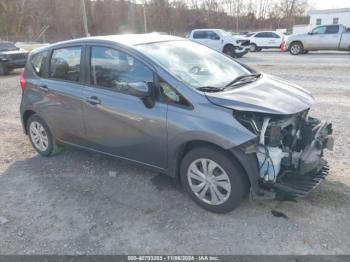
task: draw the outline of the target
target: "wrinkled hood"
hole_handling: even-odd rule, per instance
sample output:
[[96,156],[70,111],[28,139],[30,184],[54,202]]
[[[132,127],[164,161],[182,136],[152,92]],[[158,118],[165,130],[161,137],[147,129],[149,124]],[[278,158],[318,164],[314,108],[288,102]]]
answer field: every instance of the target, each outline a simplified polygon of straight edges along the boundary
[[314,102],[314,99],[310,92],[296,85],[276,77],[264,74],[259,79],[252,83],[240,86],[230,90],[214,93],[205,93],[209,101],[217,105],[241,111],[246,111],[270,114],[286,115],[293,114],[303,111],[311,107]]
[[227,40],[235,41],[240,40],[249,40],[249,39],[242,36],[234,35],[230,36],[224,38]]

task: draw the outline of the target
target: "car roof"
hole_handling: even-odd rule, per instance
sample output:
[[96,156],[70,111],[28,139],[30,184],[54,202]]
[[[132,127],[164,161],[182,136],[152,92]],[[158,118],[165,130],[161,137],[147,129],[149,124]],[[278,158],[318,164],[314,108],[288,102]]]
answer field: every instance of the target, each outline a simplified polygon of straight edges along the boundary
[[181,40],[184,41],[188,41],[187,39],[179,37],[168,35],[156,33],[148,33],[146,34],[129,34],[113,35],[97,36],[81,38],[70,40],[54,43],[48,46],[39,48],[32,51],[32,53],[36,53],[44,50],[54,48],[57,46],[64,45],[85,43],[97,41],[101,41],[114,42],[120,44],[129,46],[133,46],[152,43],[170,41],[177,41]]
[[191,31],[209,31],[207,30],[216,31],[214,30],[221,31],[226,31],[224,29],[214,28],[202,28],[200,29],[194,29]]
[[66,44],[78,42],[101,41],[108,41],[117,43],[125,45],[132,46],[151,43],[167,41],[182,40],[186,40],[186,39],[174,36],[161,34],[157,33],[151,33],[147,34],[130,34],[114,35],[98,36],[82,38],[60,42],[59,42],[53,45],[64,44]]

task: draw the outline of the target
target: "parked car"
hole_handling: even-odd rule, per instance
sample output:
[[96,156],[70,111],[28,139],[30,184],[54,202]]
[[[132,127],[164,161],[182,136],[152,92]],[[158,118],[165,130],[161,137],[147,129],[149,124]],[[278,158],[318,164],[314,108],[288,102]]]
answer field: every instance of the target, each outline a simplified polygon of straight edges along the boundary
[[221,29],[197,29],[191,31],[189,38],[190,39],[196,42],[204,45],[213,49],[224,53],[232,57],[238,58],[243,56],[248,53],[250,48],[250,44],[249,40],[243,37],[231,34],[231,33]]
[[263,49],[280,48],[281,45],[283,41],[283,36],[273,31],[264,31],[262,32],[256,32],[247,34],[246,37],[250,40],[251,46],[250,51],[253,52],[260,51]]
[[312,95],[300,87],[276,77],[260,73],[206,46],[178,37],[155,34],[125,35],[87,38],[58,43],[32,52],[20,80],[22,91],[20,110],[23,128],[35,150],[44,157],[57,153],[63,144],[102,153],[135,163],[180,179],[185,189],[197,204],[213,212],[227,212],[236,208],[249,191],[253,199],[280,198],[292,199],[307,194],[328,174],[328,166],[323,157],[323,150],[332,148],[332,125],[309,116],[310,108],[314,102]]
[[14,69],[19,68],[23,68],[25,65],[28,53],[28,52],[15,46],[13,43],[9,42],[0,42],[0,76],[5,75]]
[[345,26],[341,25],[323,25],[315,28],[307,34],[301,34],[289,36],[284,45],[285,50],[287,50],[293,55],[305,54],[309,51],[325,50],[329,50],[350,51],[350,33]]

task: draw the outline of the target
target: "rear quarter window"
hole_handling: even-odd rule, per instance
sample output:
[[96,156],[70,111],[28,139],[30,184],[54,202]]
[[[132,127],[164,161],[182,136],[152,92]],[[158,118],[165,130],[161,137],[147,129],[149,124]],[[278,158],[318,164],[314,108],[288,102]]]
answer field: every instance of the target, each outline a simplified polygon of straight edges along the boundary
[[30,62],[35,72],[38,76],[43,76],[43,74],[45,67],[46,62],[49,52],[50,51],[45,51],[38,53],[32,56]]

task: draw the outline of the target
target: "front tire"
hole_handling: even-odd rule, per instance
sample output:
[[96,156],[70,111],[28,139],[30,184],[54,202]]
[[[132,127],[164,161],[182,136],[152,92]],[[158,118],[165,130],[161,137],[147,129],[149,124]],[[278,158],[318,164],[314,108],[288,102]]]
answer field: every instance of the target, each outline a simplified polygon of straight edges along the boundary
[[27,132],[31,143],[34,148],[40,155],[45,156],[50,156],[55,154],[59,152],[60,151],[58,146],[55,141],[49,128],[45,121],[38,116],[38,115],[35,114],[30,116],[27,122]]
[[223,50],[223,53],[231,57],[235,57],[235,49],[233,45],[229,44],[225,46]]
[[239,205],[247,193],[249,183],[245,174],[240,166],[229,154],[224,151],[209,147],[200,147],[192,150],[186,154],[182,161],[180,170],[181,180],[185,190],[198,205],[212,212],[219,213],[225,213],[231,211]]
[[292,43],[289,49],[291,54],[294,55],[298,55],[303,53],[304,52],[303,45],[299,42],[296,42]]

